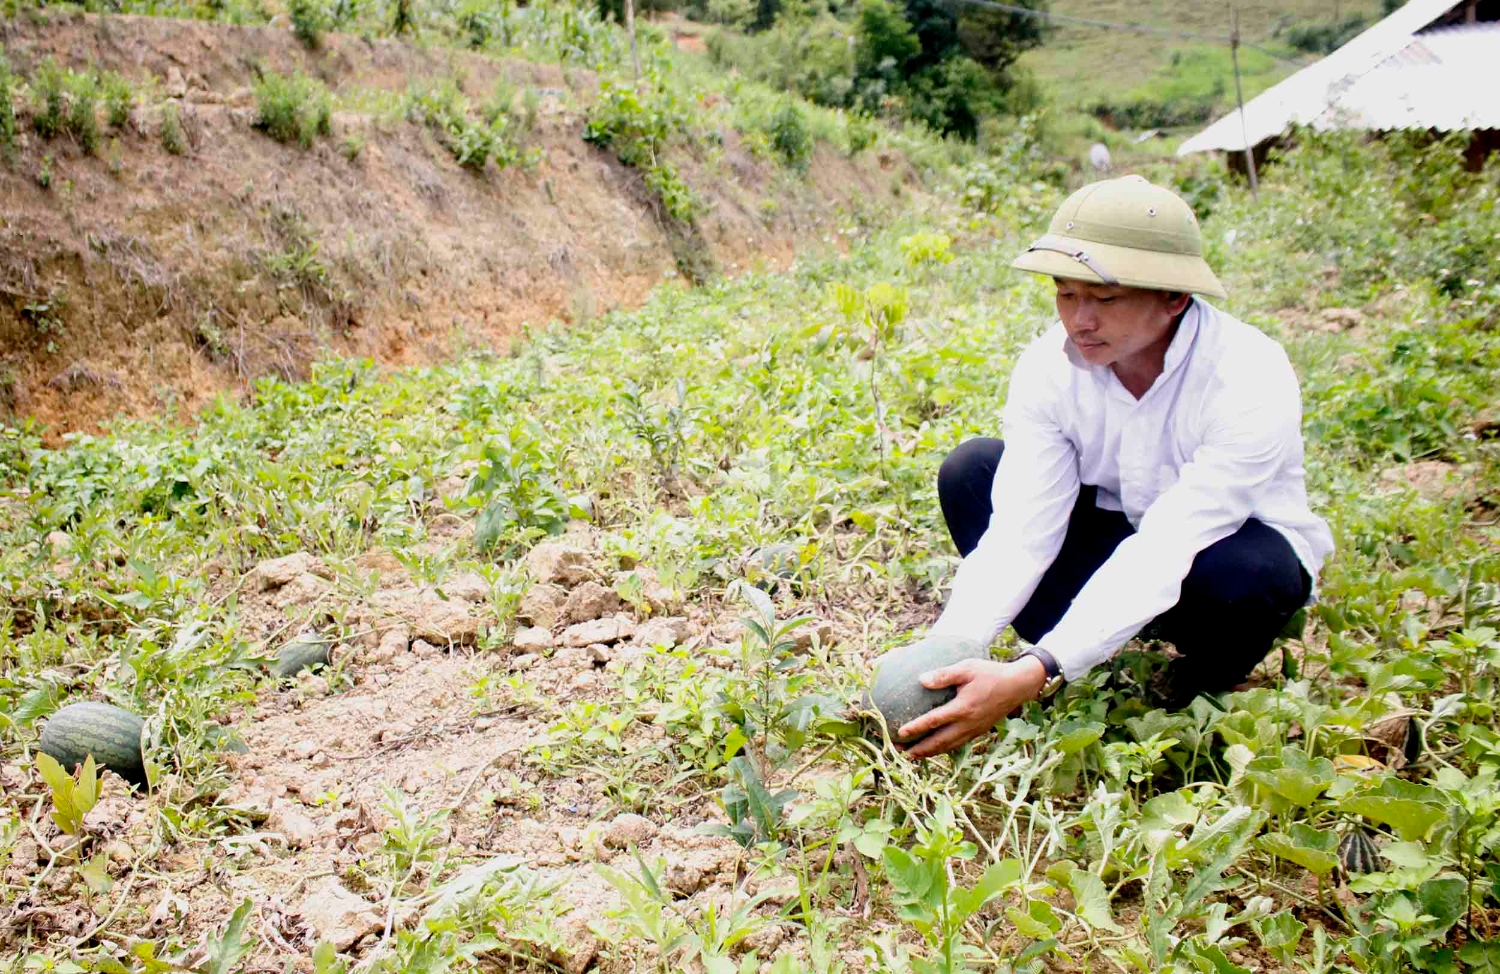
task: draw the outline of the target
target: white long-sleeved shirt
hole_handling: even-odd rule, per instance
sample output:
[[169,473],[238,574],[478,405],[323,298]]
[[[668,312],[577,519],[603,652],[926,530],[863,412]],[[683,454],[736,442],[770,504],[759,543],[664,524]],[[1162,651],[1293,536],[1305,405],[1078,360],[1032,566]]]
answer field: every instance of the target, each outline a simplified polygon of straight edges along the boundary
[[945,609],[931,631],[989,642],[1022,610],[1061,547],[1081,484],[1096,485],[1098,507],[1122,511],[1136,529],[1085,585],[1059,623],[1038,644],[1057,660],[1066,679],[1073,680],[1112,656],[1149,621],[1175,604],[1196,554],[1256,518],[1283,534],[1314,581],[1334,545],[1328,525],[1309,510],[1304,482],[1300,389],[1282,346],[1261,332],[1195,297],[1167,350],[1163,372],[1138,401],[1107,366],[1091,366],[1076,352],[1060,321],[1030,344],[1015,365],[1003,417],[1005,448],[992,485],[993,516],[977,546],[960,564]]

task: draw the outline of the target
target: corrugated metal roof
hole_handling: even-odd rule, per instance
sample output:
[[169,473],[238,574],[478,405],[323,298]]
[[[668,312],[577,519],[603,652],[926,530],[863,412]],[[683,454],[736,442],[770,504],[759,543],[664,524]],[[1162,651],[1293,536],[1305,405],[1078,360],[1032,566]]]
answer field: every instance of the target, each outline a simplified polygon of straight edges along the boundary
[[1469,129],[1500,128],[1500,22],[1435,29],[1412,38],[1410,43],[1343,90],[1329,107],[1312,122],[1319,129],[1349,128],[1383,130],[1415,128],[1454,131]]
[[1349,41],[1337,50],[1282,81],[1245,104],[1243,122],[1238,108],[1183,143],[1178,155],[1210,150],[1242,150],[1283,132],[1292,124],[1311,124],[1352,84],[1410,44],[1415,34],[1457,5],[1456,0],[1412,0]]

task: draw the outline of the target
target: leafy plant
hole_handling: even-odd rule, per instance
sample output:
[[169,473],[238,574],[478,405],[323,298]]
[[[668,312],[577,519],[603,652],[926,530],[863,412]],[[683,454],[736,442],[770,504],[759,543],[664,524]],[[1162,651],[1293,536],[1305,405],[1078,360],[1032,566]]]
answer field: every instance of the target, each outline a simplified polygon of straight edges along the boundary
[[470,482],[468,497],[481,509],[475,530],[475,545],[481,551],[518,544],[543,536],[561,534],[571,516],[582,514],[561,491],[554,478],[556,459],[546,453],[540,428],[533,423],[521,422],[484,444],[479,470]]
[[108,125],[119,128],[127,124],[134,99],[134,91],[129,81],[115,72],[105,72],[101,77],[100,85],[105,106]]
[[60,830],[76,839],[82,836],[84,817],[94,808],[99,796],[99,784],[96,768],[91,754],[72,775],[61,767],[55,759],[43,752],[38,752],[35,757],[36,768],[50,789],[53,806],[51,818]]
[[286,143],[295,142],[304,148],[310,148],[317,136],[331,134],[332,101],[325,87],[319,82],[300,73],[285,77],[272,71],[263,71],[255,86],[257,109],[256,126],[278,141]]
[[188,142],[180,120],[180,113],[177,104],[168,102],[163,108],[162,114],[161,135],[163,147],[169,153],[175,155],[184,155],[188,149]]

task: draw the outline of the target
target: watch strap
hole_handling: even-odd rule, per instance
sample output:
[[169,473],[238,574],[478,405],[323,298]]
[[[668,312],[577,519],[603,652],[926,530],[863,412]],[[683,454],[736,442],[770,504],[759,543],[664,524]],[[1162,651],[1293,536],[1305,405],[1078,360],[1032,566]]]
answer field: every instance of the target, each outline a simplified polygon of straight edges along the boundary
[[1061,688],[1065,681],[1062,675],[1060,665],[1049,651],[1033,646],[1024,651],[1021,656],[1030,656],[1036,658],[1043,666],[1046,678],[1039,695],[1039,699],[1046,701],[1056,694]]

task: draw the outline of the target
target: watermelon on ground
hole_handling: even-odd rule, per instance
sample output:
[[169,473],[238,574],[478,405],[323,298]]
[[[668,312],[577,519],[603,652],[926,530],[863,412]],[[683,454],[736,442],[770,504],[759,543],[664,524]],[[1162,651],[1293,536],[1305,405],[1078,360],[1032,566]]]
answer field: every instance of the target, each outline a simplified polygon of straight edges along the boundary
[[116,706],[95,702],[82,702],[63,707],[48,719],[41,736],[40,749],[57,761],[69,774],[92,753],[96,766],[108,768],[130,783],[144,785],[146,781],[141,743],[144,721],[134,713]]

